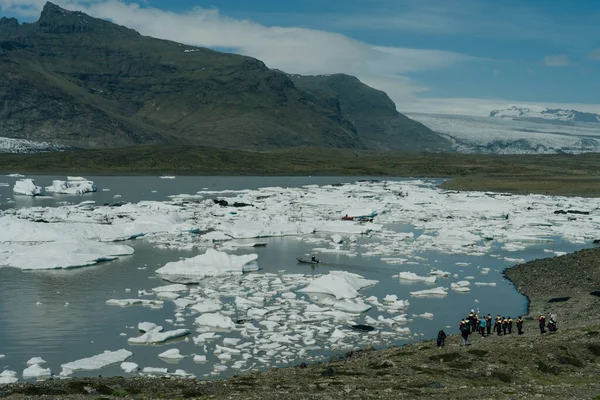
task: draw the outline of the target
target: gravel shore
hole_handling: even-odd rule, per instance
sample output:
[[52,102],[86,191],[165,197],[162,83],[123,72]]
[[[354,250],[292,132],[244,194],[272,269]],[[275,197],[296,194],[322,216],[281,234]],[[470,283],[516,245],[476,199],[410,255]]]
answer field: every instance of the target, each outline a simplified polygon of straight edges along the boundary
[[[460,335],[450,335],[444,348],[437,348],[435,341],[429,340],[390,349],[366,349],[347,353],[345,357],[333,359],[326,363],[278,369],[213,381],[148,378],[92,378],[56,379],[35,383],[22,383],[0,386],[0,398],[15,399],[256,399],[396,399],[400,398],[455,399],[473,398],[484,399],[527,399],[532,398],[583,399],[600,398],[600,296],[600,248],[596,247],[560,257],[536,260],[506,270],[505,275],[529,300],[529,313],[524,318],[525,334],[481,337],[473,333],[470,346],[462,346]],[[538,313],[557,314],[560,329],[555,333],[540,334],[537,324]]]

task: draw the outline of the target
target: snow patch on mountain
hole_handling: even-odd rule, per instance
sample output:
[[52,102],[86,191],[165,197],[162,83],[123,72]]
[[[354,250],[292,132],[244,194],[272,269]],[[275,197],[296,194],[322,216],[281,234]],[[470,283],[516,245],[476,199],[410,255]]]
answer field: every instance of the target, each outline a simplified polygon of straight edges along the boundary
[[39,141],[35,141],[24,139],[17,139],[4,137],[0,137],[0,153],[26,154],[44,152],[61,151],[68,150],[67,146],[58,145],[47,142]]
[[596,123],[600,122],[600,114],[583,112],[575,110],[555,109],[551,109],[539,106],[531,105],[513,105],[507,108],[491,111],[489,117],[494,118],[506,118],[520,120],[528,120],[533,121],[538,120],[552,122],[587,122]]

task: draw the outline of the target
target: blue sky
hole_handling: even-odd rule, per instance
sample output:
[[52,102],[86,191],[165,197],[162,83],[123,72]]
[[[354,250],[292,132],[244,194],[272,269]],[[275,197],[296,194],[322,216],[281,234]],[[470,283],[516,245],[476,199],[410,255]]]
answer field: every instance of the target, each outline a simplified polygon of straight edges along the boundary
[[[342,72],[358,76],[364,82],[387,92],[397,104],[400,111],[456,113],[486,115],[490,109],[511,104],[534,104],[577,108],[586,111],[600,111],[600,1],[467,0],[331,0],[276,1],[272,0],[153,0],[135,1],[105,0],[57,0],[53,2],[70,9],[77,9],[136,29],[143,34],[179,41],[187,44],[229,50],[261,59],[269,66],[293,73],[316,74]],[[25,20],[36,19],[45,0],[0,0],[1,14]]]

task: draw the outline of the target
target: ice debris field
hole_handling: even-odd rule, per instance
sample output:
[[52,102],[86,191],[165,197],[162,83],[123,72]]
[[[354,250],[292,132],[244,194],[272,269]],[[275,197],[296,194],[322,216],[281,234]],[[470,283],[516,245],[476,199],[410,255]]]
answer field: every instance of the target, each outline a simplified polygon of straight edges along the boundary
[[[194,362],[211,366],[207,376],[325,359],[327,351],[346,350],[369,345],[385,345],[415,336],[410,323],[418,318],[435,319],[435,313],[411,314],[411,302],[421,299],[442,299],[451,292],[467,293],[475,286],[495,286],[498,279],[492,279],[486,266],[477,266],[478,276],[459,276],[453,266],[425,269],[418,264],[419,254],[432,250],[448,254],[495,257],[493,244],[510,253],[544,242],[551,248],[556,238],[576,244],[589,244],[600,235],[600,199],[443,191],[427,180],[406,181],[370,181],[324,186],[309,185],[297,188],[268,187],[256,190],[220,191],[203,190],[191,195],[178,195],[165,202],[148,201],[100,206],[91,201],[56,207],[34,207],[4,210],[0,216],[0,266],[28,270],[80,268],[134,253],[133,240],[142,240],[160,249],[187,249],[196,255],[167,263],[153,272],[165,283],[114,299],[108,287],[105,307],[146,307],[157,310],[172,302],[174,314],[168,321],[134,321],[119,347],[82,359],[66,362],[53,369],[45,366],[46,361],[34,354],[25,366],[10,365],[10,354],[0,354],[1,364],[11,366],[0,372],[0,384],[24,379],[73,376],[79,371],[93,371],[118,363],[124,375],[195,377],[182,369],[137,365],[135,358],[136,347],[162,344],[156,348],[156,359],[174,363],[191,358]],[[264,245],[260,238],[288,236],[310,244],[314,253],[357,255],[359,237],[368,236],[371,240],[360,247],[361,256],[375,257],[391,266],[398,266],[398,273],[388,276],[409,285],[428,284],[428,289],[411,291],[403,300],[396,295],[366,296],[363,291],[380,283],[352,272],[338,271],[312,275],[281,270],[276,273],[262,271],[260,258],[251,248]],[[94,183],[83,178],[55,181],[47,192],[95,190]],[[42,189],[26,178],[15,185],[15,193],[35,195]],[[183,355],[177,345],[183,342],[195,344],[195,352]],[[398,232],[391,228],[395,224],[411,224],[416,232]],[[519,258],[504,257],[510,263],[522,262]],[[232,254],[246,247],[247,254]],[[355,329],[367,324],[372,330]]]

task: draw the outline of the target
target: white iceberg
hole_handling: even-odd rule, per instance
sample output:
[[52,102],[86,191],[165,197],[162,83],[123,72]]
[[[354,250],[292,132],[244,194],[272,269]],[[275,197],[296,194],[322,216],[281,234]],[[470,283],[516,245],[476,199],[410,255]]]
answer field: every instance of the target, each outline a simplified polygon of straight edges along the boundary
[[188,283],[196,283],[207,277],[214,277],[228,275],[241,275],[246,272],[259,270],[257,262],[258,254],[232,255],[212,249],[207,249],[206,253],[195,257],[179,261],[171,262],[160,268],[155,272],[165,279],[173,282]]
[[125,349],[121,349],[116,351],[106,351],[103,353],[90,357],[67,363],[61,365],[62,369],[60,375],[64,377],[69,376],[76,371],[88,371],[97,370],[114,363],[120,363],[131,357],[133,353]]
[[112,305],[124,307],[136,305],[148,306],[154,308],[160,308],[164,306],[164,302],[159,300],[135,299],[110,299],[106,301],[106,305]]
[[331,271],[329,274],[321,276],[315,279],[305,288],[298,290],[298,292],[313,293],[321,293],[333,295],[338,299],[351,299],[360,296],[358,290],[375,284],[379,282],[375,280],[369,280],[359,275],[343,271]]
[[220,313],[207,313],[200,316],[196,318],[195,322],[197,325],[209,327],[214,328],[227,329],[231,329],[235,328],[235,325],[231,318]]
[[44,368],[42,367],[38,364],[33,364],[26,368],[23,372],[23,377],[24,379],[33,378],[38,378],[47,377],[51,376],[51,370],[48,368]]
[[470,287],[470,282],[465,280],[466,281],[459,281],[455,283],[451,283],[451,289],[457,292],[466,292],[470,291],[469,285]]
[[137,326],[140,331],[144,332],[141,336],[128,338],[128,343],[133,344],[150,344],[161,343],[171,339],[182,337],[192,333],[187,329],[179,329],[163,332],[163,327],[155,325],[151,323],[141,323]]
[[131,362],[122,362],[120,365],[121,369],[126,373],[132,373],[138,370],[139,368],[138,364]]
[[81,177],[68,177],[68,181],[57,180],[53,180],[52,185],[45,188],[46,192],[54,193],[59,194],[66,194],[79,195],[84,194],[90,192],[96,192],[97,190],[96,186],[93,182]]
[[29,359],[26,364],[29,366],[31,366],[35,364],[42,364],[47,362],[42,358],[40,357],[34,357],[30,359]]
[[410,272],[400,272],[399,275],[399,279],[404,280],[419,282],[430,283],[435,283],[438,277],[434,276],[428,276],[426,277],[417,275],[417,274]]
[[437,297],[446,296],[448,293],[447,289],[443,287],[439,287],[437,288],[424,290],[412,292],[410,292],[411,296],[416,297]]
[[36,186],[34,180],[29,178],[27,179],[22,179],[15,182],[13,189],[13,193],[17,195],[34,196],[40,195],[42,193],[42,189],[40,186]]
[[17,373],[14,371],[8,370],[4,370],[0,375],[0,384],[7,384],[14,383],[18,382]]
[[182,355],[181,356],[179,349],[171,349],[159,354],[158,357],[166,360],[173,361],[178,361],[186,357]]
[[[120,256],[134,254],[134,249],[130,246],[96,242],[89,240],[74,239],[66,240],[29,245],[18,244],[0,245],[0,264],[25,270],[62,269],[73,268],[93,265],[103,261],[113,260]],[[1,247],[5,247],[3,253]]]

